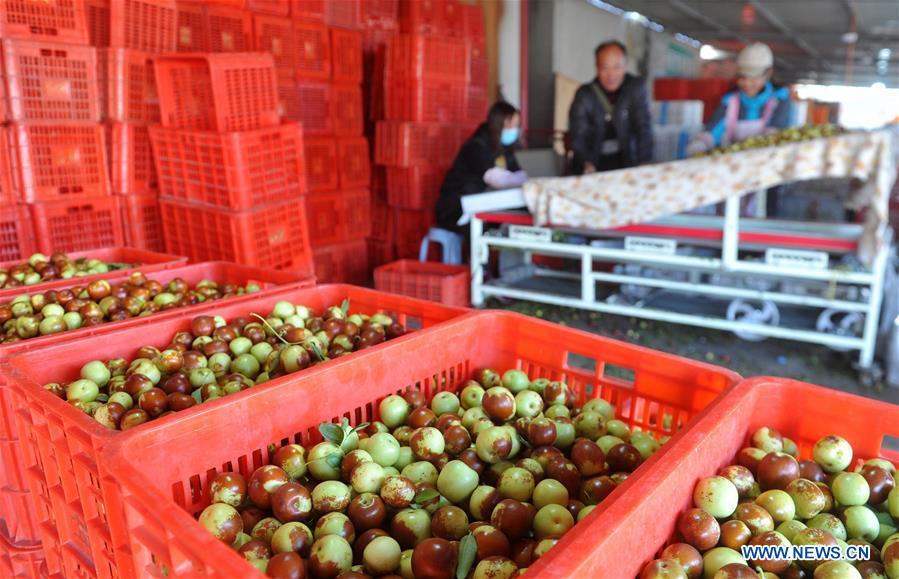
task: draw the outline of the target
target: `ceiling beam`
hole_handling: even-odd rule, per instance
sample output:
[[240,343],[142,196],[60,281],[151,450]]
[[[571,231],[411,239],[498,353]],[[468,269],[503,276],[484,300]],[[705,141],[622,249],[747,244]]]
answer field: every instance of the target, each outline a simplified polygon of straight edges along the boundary
[[[752,43],[749,39],[743,35],[738,33],[710,18],[698,10],[682,0],[667,0],[670,5],[684,14],[716,30],[725,37],[730,38],[735,38],[747,44]],[[780,66],[792,69],[791,65],[782,59],[775,56],[775,62]],[[708,37],[706,33],[701,33],[695,36],[700,39]]]
[[808,44],[802,36],[793,30],[774,14],[758,0],[749,0],[749,2],[763,18],[782,33],[792,38],[793,42],[805,51],[808,55],[822,60],[824,66],[829,68],[830,64],[818,51]]

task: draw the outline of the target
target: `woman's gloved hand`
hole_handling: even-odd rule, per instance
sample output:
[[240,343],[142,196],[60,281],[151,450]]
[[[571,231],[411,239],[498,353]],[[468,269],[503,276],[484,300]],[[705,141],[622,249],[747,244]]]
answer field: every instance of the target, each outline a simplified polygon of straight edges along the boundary
[[704,153],[712,149],[715,145],[714,140],[711,134],[707,132],[701,132],[694,136],[691,140],[686,149],[687,156],[690,157]]
[[505,169],[495,167],[488,170],[484,175],[483,179],[488,186],[494,189],[503,189],[519,187],[527,181],[527,174],[522,170],[513,173]]

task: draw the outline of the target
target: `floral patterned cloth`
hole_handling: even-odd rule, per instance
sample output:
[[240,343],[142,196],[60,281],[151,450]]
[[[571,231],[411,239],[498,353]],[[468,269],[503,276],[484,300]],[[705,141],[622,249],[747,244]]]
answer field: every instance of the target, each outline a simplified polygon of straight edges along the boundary
[[849,177],[859,181],[846,205],[854,209],[868,208],[864,232],[859,244],[859,256],[867,265],[872,262],[881,245],[887,222],[889,194],[896,175],[897,138],[890,129],[876,131],[849,133],[838,136],[701,158],[663,163],[578,177],[533,179],[522,186],[525,199],[536,225],[558,224],[595,229],[606,229],[644,222],[722,201],[729,197],[790,182],[825,177]]

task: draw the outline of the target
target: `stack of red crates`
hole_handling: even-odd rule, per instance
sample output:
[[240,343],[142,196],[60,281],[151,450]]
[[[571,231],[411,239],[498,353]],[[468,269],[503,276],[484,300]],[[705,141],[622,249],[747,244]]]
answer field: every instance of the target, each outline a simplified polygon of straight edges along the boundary
[[[363,65],[364,79],[363,86],[365,110],[365,133],[371,143],[374,144],[376,122],[384,119],[384,80],[387,46],[392,38],[399,33],[399,0],[373,0],[362,3],[361,19],[363,32]],[[374,164],[374,156],[372,155],[371,200],[372,225],[368,243],[369,262],[372,269],[394,260],[395,256],[394,233],[394,211],[388,206],[385,167]]]
[[370,227],[370,149],[363,132],[362,83],[363,77],[361,20],[361,3],[354,1],[311,2],[307,0],[295,0],[291,5],[291,17],[255,16],[256,50],[272,53],[275,60],[280,113],[286,118],[301,121],[304,131],[307,193],[305,200],[316,275],[319,282],[340,282],[365,283],[370,275],[366,241]]
[[734,87],[733,81],[729,79],[711,78],[692,79],[671,77],[673,78],[658,78],[654,81],[653,92],[653,98],[658,101],[679,100],[701,100],[704,104],[704,110],[703,119],[706,123],[717,108],[725,94]]
[[154,59],[162,124],[149,127],[159,184],[161,210],[167,251],[199,261],[223,260],[269,268],[296,270],[310,275],[312,265],[304,200],[305,174],[302,127],[295,121],[281,122],[279,114],[276,71],[272,54],[251,52],[197,53],[164,55]]
[[434,208],[444,176],[462,143],[485,117],[488,106],[487,89],[487,62],[485,54],[482,11],[479,5],[462,4],[456,0],[431,0],[424,2],[400,1],[399,21],[401,33],[389,39],[384,61],[383,96],[383,121],[376,123],[375,162],[385,168],[385,183],[388,205],[392,213],[395,250],[398,257],[417,257],[420,241],[432,225]]
[[154,57],[159,54],[173,52],[176,47],[176,1],[169,0],[92,0],[86,3],[89,36],[92,44],[97,47],[99,71],[99,90],[101,117],[104,122],[111,189],[118,199],[125,242],[128,246],[155,251],[164,251],[165,246],[161,216],[158,203],[158,183],[149,135],[149,126],[160,122],[159,105],[154,72]]
[[0,181],[0,259],[20,259],[33,252],[72,251],[102,246],[124,245],[117,201],[111,194],[98,94],[97,51],[90,45],[84,3],[60,1],[51,3],[7,2],[0,11],[0,31],[3,74],[0,113],[5,124],[0,130],[0,166],[5,174]]

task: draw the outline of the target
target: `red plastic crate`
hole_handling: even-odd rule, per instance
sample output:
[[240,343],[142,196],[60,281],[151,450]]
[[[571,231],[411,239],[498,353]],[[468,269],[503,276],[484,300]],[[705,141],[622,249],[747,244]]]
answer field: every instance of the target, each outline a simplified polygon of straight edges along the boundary
[[451,128],[438,123],[428,123],[389,121],[383,121],[376,124],[375,159],[376,164],[399,167],[409,167],[419,165],[432,165],[435,159],[440,160],[452,159],[458,152],[451,134],[453,132]]
[[303,137],[300,123],[290,122],[278,127],[227,133],[170,129],[154,126],[150,128],[161,194],[168,198],[214,207],[241,210],[290,200],[305,192]]
[[331,191],[337,189],[339,182],[337,144],[334,138],[330,137],[306,138],[304,144],[305,151],[306,173],[308,192]]
[[390,167],[386,169],[388,203],[394,207],[406,209],[430,209],[434,207],[447,171],[445,167],[418,166],[406,168]]
[[467,110],[467,89],[465,83],[441,82],[422,80],[402,81],[385,83],[385,119],[400,121],[434,122],[447,124],[464,120]]
[[299,61],[299,45],[290,19],[281,17],[264,15],[253,15],[254,29],[254,42],[253,47],[255,51],[270,53],[273,57],[276,68],[290,71],[289,76],[292,80]]
[[83,0],[56,0],[52,2],[38,2],[23,0],[8,0],[0,3],[0,38],[17,38],[29,40],[39,40],[85,45],[89,42]]
[[188,0],[177,0],[177,9],[176,20],[177,24],[176,47],[177,52],[210,52],[209,26],[206,18],[205,5],[201,2],[192,2]]
[[[630,488],[636,500],[618,500],[583,521],[593,533],[564,537],[554,549],[535,563],[529,570],[538,575],[552,569],[571,576],[590,576],[600,572],[626,577],[636,576],[673,535],[678,515],[693,505],[692,495],[695,484],[702,478],[716,474],[721,467],[735,463],[735,456],[755,430],[763,426],[772,427],[796,442],[801,457],[810,457],[813,444],[825,435],[836,434],[847,439],[853,447],[855,460],[882,457],[897,463],[899,453],[884,447],[884,435],[899,435],[898,406],[787,379],[764,377],[746,380],[712,404],[705,413],[665,446],[666,453],[653,461],[653,469],[660,475],[655,480],[641,479]],[[560,547],[586,556],[575,559],[565,559]],[[608,500],[621,495],[620,489],[613,492]],[[615,533],[602,532],[613,524]]]
[[110,123],[108,127],[108,137],[110,172],[112,189],[115,193],[127,195],[144,194],[157,190],[158,182],[148,128],[146,125],[131,123]]
[[180,56],[164,56],[156,58],[156,75],[163,126],[171,128],[223,131],[244,131],[279,125],[276,75],[271,55],[258,53],[232,53],[228,54],[195,54]]
[[365,0],[362,4],[362,14],[361,18],[364,28],[388,29],[392,30],[398,28],[399,6],[399,0]]
[[305,135],[332,135],[334,131],[334,117],[332,110],[334,103],[334,97],[332,87],[327,81],[309,80],[301,80],[296,83],[295,102],[295,107]]
[[[186,264],[187,258],[175,255],[124,246],[120,244],[116,246],[109,246],[84,250],[53,250],[66,252],[71,259],[97,259],[106,263],[134,264],[134,267],[115,270],[111,272],[78,277],[78,283],[88,283],[95,280],[108,278],[112,275],[122,275],[140,271],[145,273],[156,272],[180,267]],[[28,286],[25,290],[21,288],[10,288],[0,290],[0,300],[9,300],[26,291],[44,291],[72,286],[72,280],[56,280]],[[7,268],[20,263],[23,259],[18,258],[8,261],[0,262],[0,268]],[[34,250],[49,255],[53,252],[38,248]]]
[[295,19],[293,27],[297,51],[296,74],[298,78],[325,79],[331,78],[331,42],[327,26],[322,24]]
[[[13,461],[22,462],[19,455],[19,440],[0,440],[0,454],[5,462],[0,468],[0,501],[0,558],[4,557],[2,551],[7,544],[10,550],[26,550],[41,549],[40,533],[33,499],[24,481],[18,483],[8,480],[4,480],[4,470],[9,468]],[[4,387],[0,387],[0,396],[11,389]],[[2,574],[3,577],[17,577],[17,575]],[[0,564],[0,572],[2,572],[2,564]]]
[[395,209],[395,241],[398,259],[418,259],[422,239],[427,234],[435,219],[433,209],[419,210]]
[[487,88],[478,88],[473,86],[469,86],[465,96],[466,100],[464,120],[473,123],[480,123],[486,120],[488,111],[490,106],[489,95]]
[[653,85],[653,99],[658,101],[675,100],[685,100],[689,98],[690,90],[690,79],[682,78],[655,78]]
[[126,243],[132,247],[161,252],[165,250],[165,241],[157,194],[154,192],[142,195],[129,195],[122,198],[121,203],[121,210]]
[[291,0],[290,14],[293,18],[317,22],[324,22],[325,16],[325,0]]
[[460,39],[419,35],[401,34],[393,37],[388,44],[386,77],[390,83],[398,81],[416,79],[449,82],[467,82],[469,71],[469,52],[466,42]]
[[362,33],[355,31],[337,28],[333,28],[329,31],[331,36],[332,77],[335,82],[349,82],[360,83],[363,78],[362,55]]
[[445,10],[444,6],[445,0],[399,0],[399,22],[402,32],[413,34],[434,34],[439,35],[444,33],[445,25]]
[[[223,283],[231,283],[243,286],[252,283],[261,287],[258,292],[229,298],[227,303],[257,298],[282,290],[284,286],[309,286],[313,284],[309,274],[297,271],[280,271],[269,268],[244,265],[220,261],[210,261],[186,266],[183,261],[175,267],[143,272],[151,279],[165,284],[178,277],[192,285],[207,280]],[[217,304],[221,308],[225,302],[217,301],[168,310],[147,316],[140,316],[48,336],[44,336],[10,344],[0,344],[0,361],[21,354],[64,343],[69,343],[97,335],[171,319],[190,319],[195,311],[205,311]],[[116,270],[96,277],[107,280],[111,285],[127,281],[135,270]],[[68,280],[63,284],[54,286],[58,290],[86,284],[81,277],[78,281]],[[32,295],[47,290],[34,287],[18,294]],[[0,430],[0,437],[12,438],[8,434]],[[10,416],[5,405],[1,408],[6,416]],[[20,480],[16,475],[9,480]],[[10,400],[1,400],[5,404],[9,404]],[[139,250],[129,249],[133,253]]]
[[374,272],[375,288],[382,291],[438,302],[451,306],[468,307],[470,303],[469,295],[470,289],[470,271],[468,266],[409,260],[400,260],[376,268]]
[[101,93],[105,93],[106,103],[105,116],[110,120],[137,123],[160,123],[159,99],[155,77],[154,56],[150,53],[129,49],[101,49],[97,55],[101,65],[102,84]]
[[469,87],[487,90],[489,82],[489,62],[484,52],[479,49],[472,48],[472,54],[469,67]]
[[296,121],[300,120],[300,101],[299,101],[297,84],[292,75],[286,76],[280,69],[277,71],[278,82],[277,86],[278,106],[279,116],[284,120]]
[[332,0],[325,3],[325,17],[326,23],[330,26],[356,30],[361,27],[361,5],[365,0]]
[[357,136],[362,134],[363,130],[362,94],[359,85],[353,84],[333,84],[332,89],[332,108],[334,133],[338,136]]
[[85,46],[76,46],[34,41],[4,39],[2,43],[3,61],[6,85],[7,115],[11,121],[86,122],[99,121],[98,90],[96,48]]
[[340,185],[341,189],[362,188],[369,188],[371,179],[370,164],[370,153],[368,141],[365,137],[346,137],[337,139],[338,153],[338,165],[340,177]]
[[175,51],[177,35],[177,12],[175,0],[112,0],[110,16],[111,21],[110,46],[116,48],[127,48],[155,53]]
[[[41,529],[42,541],[45,550],[56,553],[68,570],[79,565],[86,571],[73,576],[97,576],[116,577],[110,540],[100,531],[96,536],[85,520],[85,507],[82,503],[75,477],[81,474],[80,467],[69,453],[61,450],[67,444],[65,438],[58,439],[62,426],[51,414],[50,419],[36,424],[27,419],[22,442],[12,453],[0,442],[4,467],[14,467],[6,472],[11,481],[27,478],[31,493],[4,493],[8,485],[0,490],[0,531],[7,530],[16,534],[0,535],[0,540],[19,537],[34,525]],[[208,312],[214,307],[230,307],[246,301],[258,302],[270,294],[279,294],[292,288],[310,287],[313,282],[290,272],[279,272],[221,262],[211,262],[158,272],[151,277],[164,284],[178,276],[193,285],[203,280],[241,284],[256,283],[263,288],[260,292],[230,299],[227,303],[202,304],[155,314],[78,330],[72,335],[61,335],[38,339],[44,344],[20,344],[2,347],[0,353],[3,357],[67,343],[70,337],[78,340],[130,329],[136,336],[163,321],[190,319],[192,311]],[[2,401],[3,416],[12,420],[16,409],[23,408],[20,393],[12,392],[13,398]],[[98,486],[95,461],[91,474],[86,475],[85,484]],[[12,388],[0,383],[0,397],[10,393]],[[47,527],[60,530],[61,539],[46,533]],[[113,283],[127,279],[127,275],[107,278]],[[102,502],[95,498],[90,507],[102,508]],[[99,570],[100,561],[107,566],[107,574]],[[14,512],[18,518],[3,517]],[[22,548],[26,542],[20,541],[16,546]],[[87,436],[79,429],[75,434]]]
[[[258,396],[239,395],[218,401],[205,412],[202,421],[175,414],[164,428],[135,429],[133,436],[119,437],[110,443],[101,471],[103,488],[116,495],[113,523],[114,535],[127,536],[135,573],[158,575],[164,568],[188,575],[261,577],[234,551],[203,529],[194,518],[206,505],[203,492],[209,479],[222,470],[238,470],[246,476],[267,461],[267,445],[285,440],[309,446],[319,441],[318,424],[345,417],[353,424],[375,419],[379,399],[416,384],[428,397],[441,390],[459,391],[478,367],[519,368],[534,376],[565,380],[581,402],[600,397],[615,405],[617,417],[630,426],[670,436],[740,378],[726,370],[508,312],[487,312],[456,318],[432,329],[343,359],[346,363],[324,365],[261,391]],[[641,480],[651,481],[663,474],[650,466],[668,453],[667,445],[640,467],[592,515],[621,502],[638,500],[640,495],[632,491]],[[266,416],[266,428],[232,439],[234,416]],[[587,522],[569,532],[564,539],[596,540],[597,531]],[[574,562],[590,556],[590,549],[576,550],[557,547],[553,552]],[[632,371],[635,379],[627,380],[610,375],[607,370],[624,367]],[[198,437],[203,440],[235,440],[235,444],[195,445]],[[191,454],[188,460],[171,461],[173,449]],[[561,573],[565,576],[613,577],[599,573],[579,575]],[[601,533],[607,536],[616,525],[609,523]],[[353,388],[333,388],[333,384],[353,384]],[[124,521],[114,518],[124,511]],[[663,424],[670,417],[672,426]]]
[[392,241],[384,241],[371,238],[367,240],[368,248],[369,268],[372,269],[395,260],[395,250]]
[[221,210],[165,199],[159,199],[168,251],[187,256],[193,261],[223,260],[263,267],[307,271],[311,271],[311,249],[309,245],[305,211],[302,200],[298,196],[295,200],[262,206],[250,210],[240,211]]
[[98,247],[122,246],[125,242],[119,215],[118,201],[115,197],[107,196],[64,201],[41,202],[30,205],[31,216],[35,234],[35,245],[37,250],[47,254],[55,252],[72,252]]
[[0,261],[20,261],[28,258],[34,251],[34,241],[30,215],[25,207],[0,202]]
[[371,202],[372,230],[369,236],[375,240],[388,242],[392,245],[394,243],[395,229],[395,212],[393,208],[388,205],[382,200],[373,197]]
[[88,32],[89,44],[94,47],[103,48],[109,47],[111,34],[110,28],[111,24],[111,13],[110,0],[84,0],[84,8]]
[[[38,510],[42,528],[58,528],[68,540],[45,541],[47,553],[60,551],[79,555],[85,572],[75,576],[138,576],[127,568],[101,567],[110,564],[114,550],[119,561],[129,562],[126,553],[117,549],[127,542],[127,536],[118,534],[107,525],[107,515],[114,515],[118,503],[107,503],[108,494],[100,488],[100,457],[106,444],[115,438],[132,436],[106,429],[57,398],[58,404],[44,400],[41,372],[53,374],[58,378],[70,374],[102,351],[102,357],[134,357],[134,342],[165,346],[176,332],[188,328],[192,316],[204,314],[221,315],[227,319],[268,311],[281,299],[304,304],[317,310],[349,300],[353,311],[367,313],[386,312],[411,329],[432,326],[447,319],[464,314],[464,310],[350,286],[310,286],[304,281],[292,287],[280,288],[262,294],[194,306],[186,316],[187,309],[134,319],[135,325],[98,331],[74,341],[46,346],[38,351],[22,353],[5,360],[16,367],[13,404],[27,460],[26,471],[32,482],[31,490],[36,502],[50,504],[50,511]],[[35,363],[45,352],[68,353],[64,366]],[[265,388],[293,378],[278,378],[267,384]],[[202,268],[231,266],[227,264],[201,264]],[[344,364],[347,358],[330,362],[334,365]]]
[[465,38],[464,19],[464,15],[461,2],[458,0],[443,0],[443,7],[444,11],[443,18],[443,22],[444,34],[451,37],[461,38]]
[[6,128],[0,125],[0,207],[8,207],[16,202],[16,195],[12,173],[13,167],[10,156],[11,152],[9,146],[8,137]]
[[311,244],[315,248],[362,239],[368,236],[371,229],[370,194],[368,190],[330,191],[308,196],[305,201],[309,225],[309,237]]
[[45,563],[43,551],[39,548],[17,549],[0,541],[0,577],[33,578],[48,577],[49,573]]
[[290,9],[290,0],[246,0],[246,8],[251,11],[259,13],[269,14],[279,16],[287,16]]
[[11,124],[8,129],[10,140],[14,149],[14,168],[12,172],[15,186],[21,199],[29,203],[63,200],[73,200],[110,194],[102,124],[56,124],[29,122]]
[[462,36],[477,44],[482,45],[485,38],[485,29],[483,9],[480,4],[469,4],[460,4],[462,24]]
[[253,24],[251,14],[240,8],[232,8],[212,5],[208,5],[206,9],[206,16],[208,24],[210,44],[209,48],[210,52],[246,52],[253,49]]
[[351,242],[319,247],[314,250],[315,272],[317,283],[347,283],[357,285],[364,285],[369,283],[371,270],[368,258],[368,246],[365,239]]

